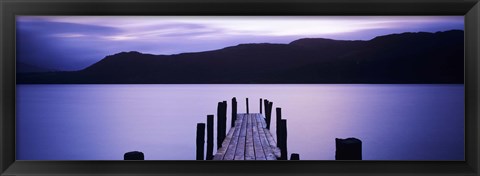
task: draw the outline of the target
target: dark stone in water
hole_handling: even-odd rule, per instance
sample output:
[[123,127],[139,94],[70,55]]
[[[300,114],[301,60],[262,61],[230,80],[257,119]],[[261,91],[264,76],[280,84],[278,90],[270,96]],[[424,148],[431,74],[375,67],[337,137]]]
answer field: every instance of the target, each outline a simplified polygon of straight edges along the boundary
[[337,138],[335,139],[336,143],[336,148],[335,159],[338,160],[362,160],[362,141],[356,138],[351,138],[343,139]]
[[131,151],[133,152],[128,152],[124,154],[124,160],[144,160],[144,154],[142,152],[136,151]]
[[297,153],[292,153],[290,159],[291,160],[300,160],[299,154]]

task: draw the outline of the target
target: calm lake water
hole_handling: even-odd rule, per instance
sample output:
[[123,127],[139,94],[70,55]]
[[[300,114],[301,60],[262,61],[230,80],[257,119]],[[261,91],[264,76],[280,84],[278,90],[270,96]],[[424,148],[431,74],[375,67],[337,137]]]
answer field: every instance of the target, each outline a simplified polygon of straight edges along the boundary
[[[146,160],[195,160],[195,143],[196,123],[205,122],[208,114],[216,114],[217,102],[228,100],[227,124],[230,124],[231,97],[237,97],[239,112],[245,112],[245,97],[250,99],[250,112],[259,112],[259,98],[266,98],[273,102],[274,107],[282,107],[282,117],[287,119],[288,137],[288,153],[300,153],[301,160],[333,160],[335,156],[335,138],[357,137],[363,141],[363,160],[464,160],[464,85],[418,85],[338,84],[318,85],[17,85],[17,160],[122,160],[125,152],[137,150],[144,152]],[[275,118],[272,118],[272,127],[271,132],[275,131]],[[272,117],[276,115],[273,109]]]

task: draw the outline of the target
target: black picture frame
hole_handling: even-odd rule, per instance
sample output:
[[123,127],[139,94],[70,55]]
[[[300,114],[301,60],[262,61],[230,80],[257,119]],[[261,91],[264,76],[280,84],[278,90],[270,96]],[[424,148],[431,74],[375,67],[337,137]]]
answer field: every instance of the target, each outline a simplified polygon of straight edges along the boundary
[[[120,174],[135,175],[242,175],[248,174],[261,175],[414,175],[459,175],[470,176],[479,175],[480,171],[479,132],[479,97],[480,23],[480,5],[479,0],[103,0],[0,0],[0,34],[1,42],[0,50],[1,58],[0,87],[1,111],[0,124],[0,175],[116,175]],[[255,161],[244,162],[232,161],[15,161],[15,15],[465,15],[465,161],[271,161],[267,162]]]

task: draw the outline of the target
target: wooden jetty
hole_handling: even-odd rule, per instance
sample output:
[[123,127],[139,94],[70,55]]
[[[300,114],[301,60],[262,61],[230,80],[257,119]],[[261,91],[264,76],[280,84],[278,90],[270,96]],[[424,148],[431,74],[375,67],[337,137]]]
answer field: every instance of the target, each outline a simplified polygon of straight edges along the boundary
[[[213,155],[213,123],[214,115],[207,115],[207,125],[200,123],[197,124],[197,143],[196,160],[287,160],[287,120],[282,118],[281,108],[277,107],[275,110],[276,116],[276,141],[270,131],[273,102],[266,99],[260,99],[260,113],[250,113],[248,98],[246,98],[246,113],[237,113],[237,102],[236,97],[232,98],[231,126],[227,134],[226,131],[227,101],[218,102],[217,113],[217,153]],[[361,160],[361,141],[355,138],[341,139],[336,138],[336,160]],[[300,160],[299,153],[292,153],[289,160]],[[207,128],[207,142],[206,156],[204,158],[205,150],[205,125]]]
[[232,100],[231,126],[227,134],[226,130],[227,106],[227,101],[218,102],[217,111],[217,153],[212,155],[213,147],[213,115],[207,115],[207,135],[207,145],[206,154],[204,153],[205,133],[205,123],[197,123],[197,160],[282,160],[287,160],[287,134],[286,119],[281,119],[281,108],[277,108],[277,129],[276,133],[277,139],[275,140],[270,130],[270,122],[273,103],[265,99],[260,99],[260,112],[261,112],[263,102],[265,104],[264,109],[265,118],[262,113],[251,113],[249,110],[248,98],[246,98],[246,113],[237,113],[237,101],[235,97]]
[[277,144],[269,130],[266,128],[267,126],[265,119],[260,113],[242,113],[237,115],[235,124],[229,131],[220,148],[214,156],[212,160],[276,160],[281,157],[281,152],[277,145]]

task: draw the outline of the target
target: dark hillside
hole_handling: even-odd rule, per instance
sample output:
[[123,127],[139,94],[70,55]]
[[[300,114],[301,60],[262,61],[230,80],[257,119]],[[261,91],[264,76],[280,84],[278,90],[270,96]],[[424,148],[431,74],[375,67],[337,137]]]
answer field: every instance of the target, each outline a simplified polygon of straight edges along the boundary
[[288,44],[243,44],[212,51],[171,55],[153,55],[136,52],[124,52],[108,56],[87,68],[74,72],[65,72],[26,74],[18,74],[18,83],[371,83],[463,83],[464,45],[464,32],[459,30],[453,30],[444,32],[430,33],[425,32],[394,34],[377,37],[369,41],[346,41],[309,38],[296,40]]

